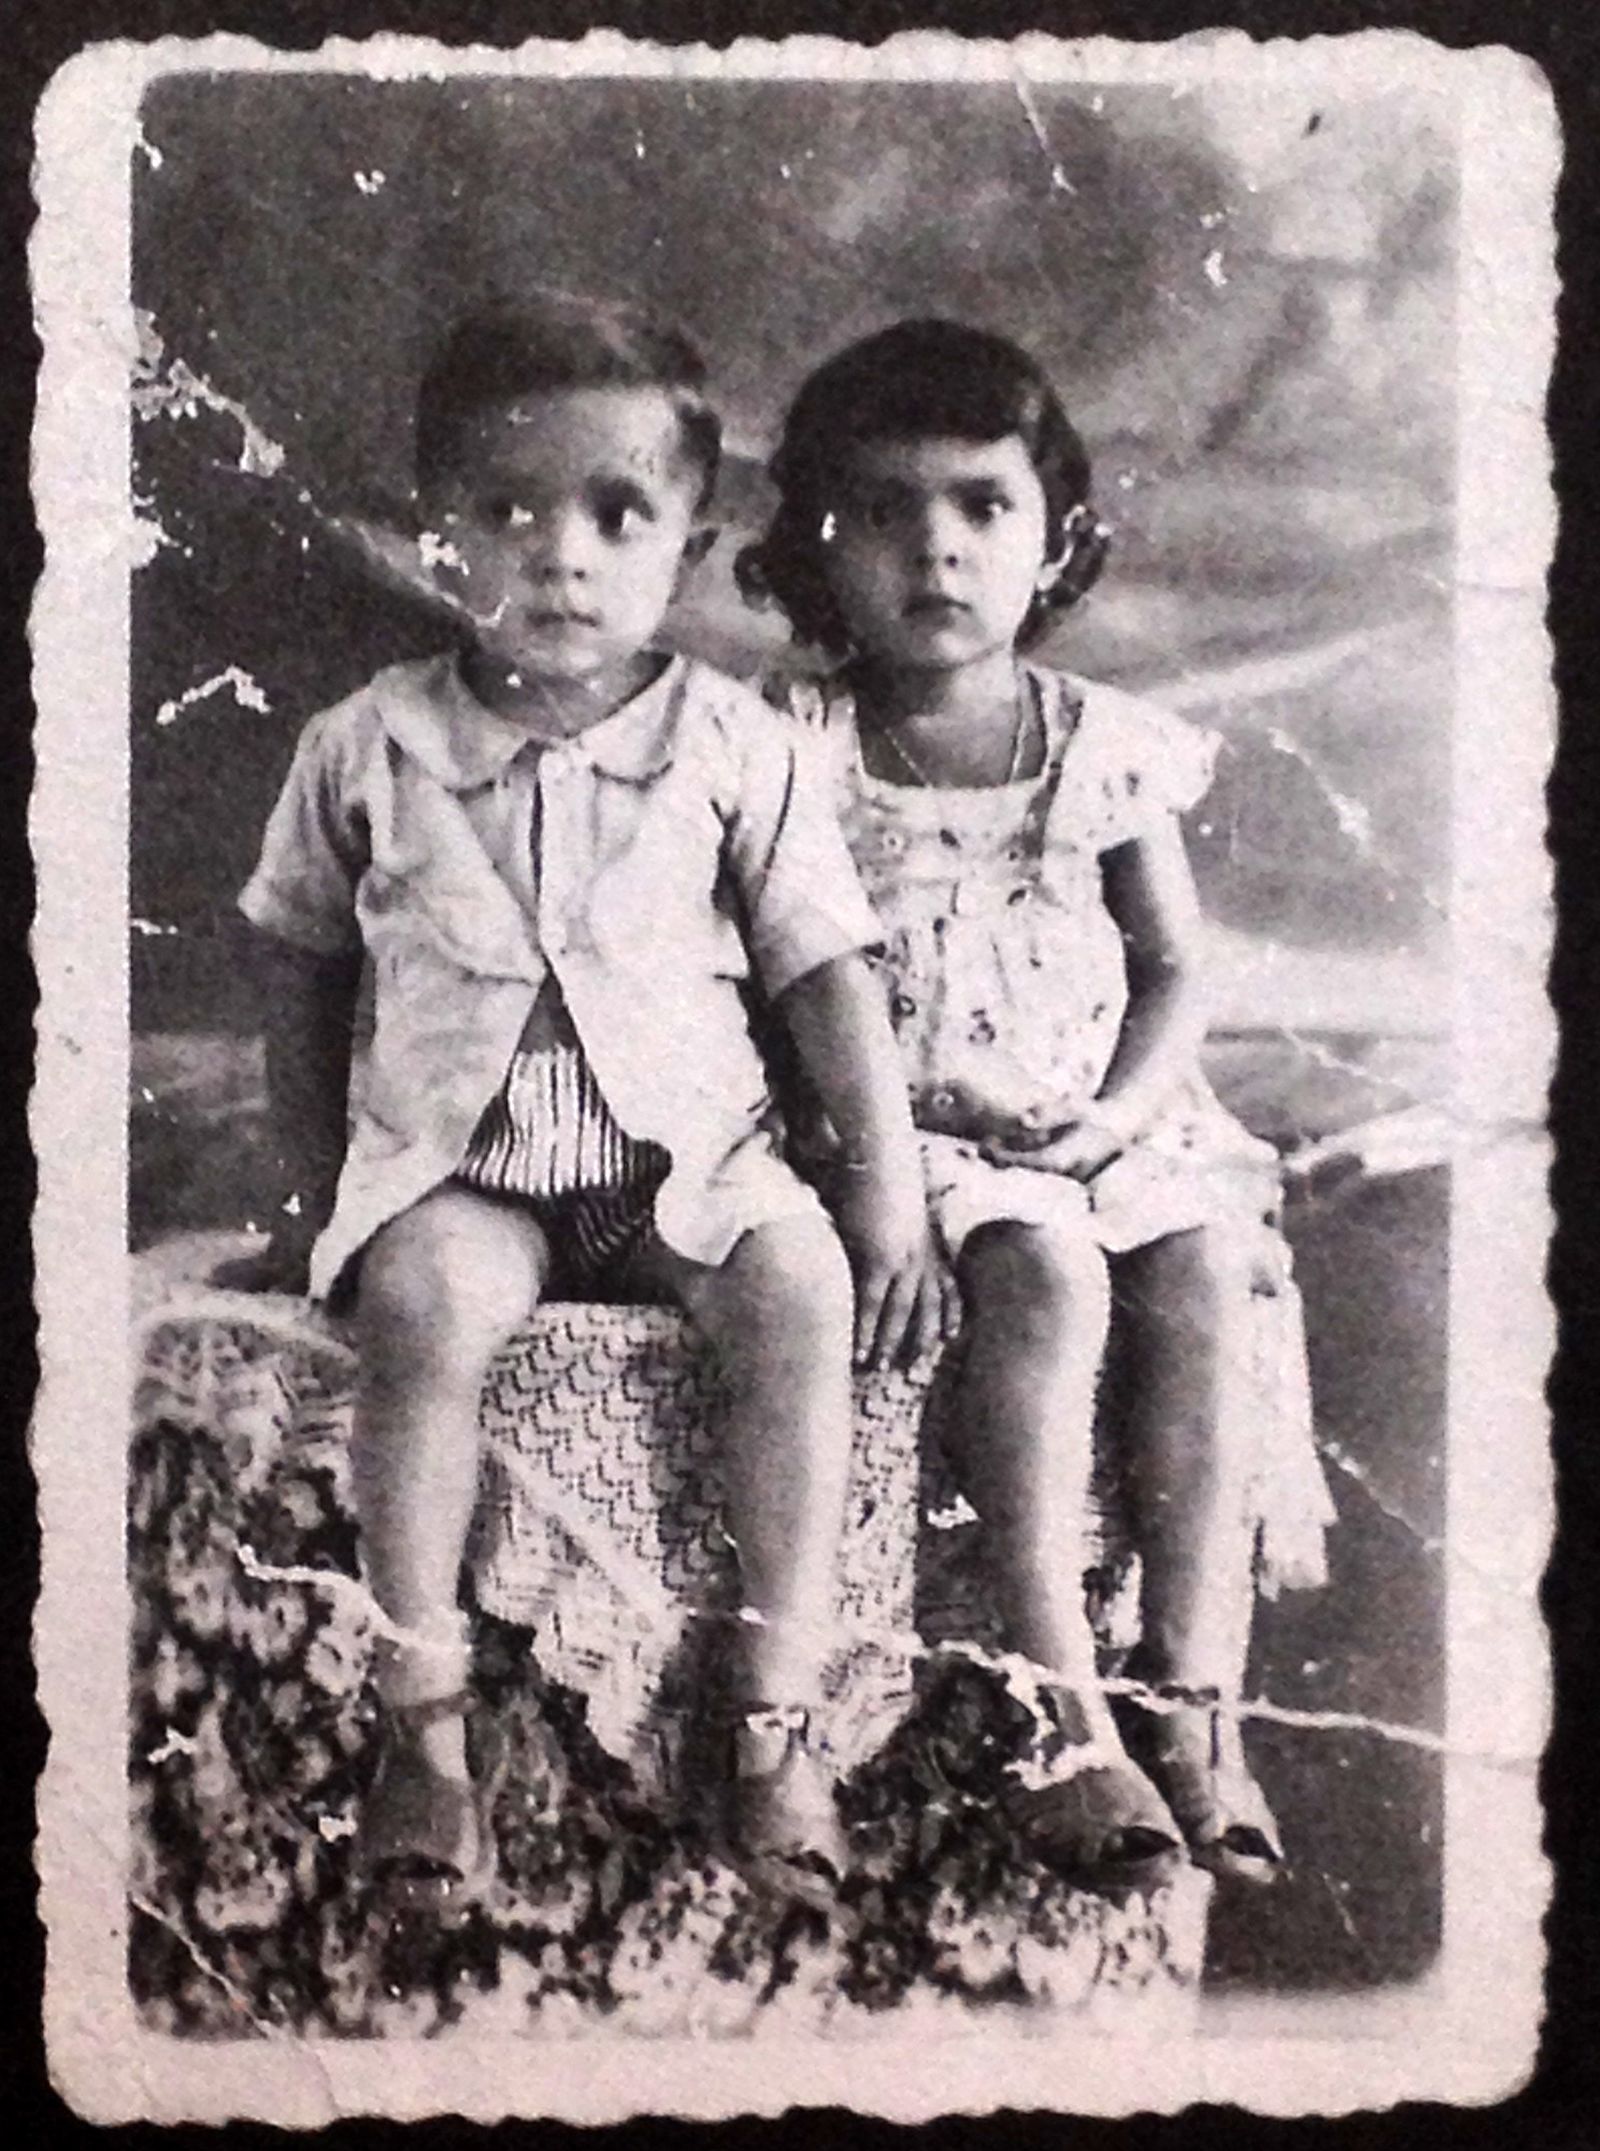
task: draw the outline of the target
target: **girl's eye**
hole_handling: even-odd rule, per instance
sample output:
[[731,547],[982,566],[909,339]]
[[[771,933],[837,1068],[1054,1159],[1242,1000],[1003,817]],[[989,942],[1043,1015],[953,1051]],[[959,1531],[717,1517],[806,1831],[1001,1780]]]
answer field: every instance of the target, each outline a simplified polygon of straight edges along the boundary
[[1005,495],[998,493],[982,493],[968,497],[962,506],[967,517],[976,527],[986,527],[1001,519],[1010,509],[1011,504]]
[[497,531],[518,531],[527,529],[534,520],[533,512],[526,504],[511,497],[495,497],[484,503],[482,514],[487,527]]

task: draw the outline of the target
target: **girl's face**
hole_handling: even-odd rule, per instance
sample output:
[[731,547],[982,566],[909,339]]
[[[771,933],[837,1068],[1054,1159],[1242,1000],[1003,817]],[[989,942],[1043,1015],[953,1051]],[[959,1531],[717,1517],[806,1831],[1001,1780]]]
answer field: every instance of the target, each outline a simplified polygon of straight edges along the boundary
[[1043,488],[1022,438],[1014,433],[989,442],[936,436],[866,442],[853,452],[836,506],[823,526],[823,571],[854,650],[880,664],[926,672],[949,672],[1012,649],[1034,596],[1056,572],[1047,555],[1048,518]]

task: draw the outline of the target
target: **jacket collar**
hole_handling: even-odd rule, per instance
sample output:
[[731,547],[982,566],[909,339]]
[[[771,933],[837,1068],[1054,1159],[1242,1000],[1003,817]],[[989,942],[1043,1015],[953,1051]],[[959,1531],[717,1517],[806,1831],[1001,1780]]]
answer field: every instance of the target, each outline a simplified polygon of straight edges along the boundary
[[473,696],[461,679],[453,654],[394,666],[379,674],[371,691],[378,716],[391,739],[448,791],[468,791],[497,780],[526,747],[560,745],[607,775],[641,784],[661,774],[672,762],[688,661],[675,655],[655,681],[609,717],[568,740],[545,739],[496,715]]

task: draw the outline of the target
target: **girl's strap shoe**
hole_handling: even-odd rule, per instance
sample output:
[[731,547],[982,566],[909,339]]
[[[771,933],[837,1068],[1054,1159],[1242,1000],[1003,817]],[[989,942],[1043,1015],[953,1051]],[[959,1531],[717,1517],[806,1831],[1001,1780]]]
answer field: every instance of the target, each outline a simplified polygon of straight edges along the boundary
[[1260,1885],[1272,1883],[1287,1865],[1281,1832],[1245,1758],[1238,1712],[1223,1706],[1219,1691],[1168,1684],[1150,1686],[1145,1693],[1118,1699],[1117,1710],[1126,1746],[1164,1796],[1195,1864],[1215,1874]]
[[1182,1849],[1173,1821],[1155,1786],[1114,1742],[1081,1730],[1087,1716],[1074,1693],[1041,1688],[1038,1700],[1051,1721],[1041,1726],[1034,1753],[1016,1768],[1001,1806],[1026,1850],[1048,1871],[1090,1893],[1113,1895],[1154,1890],[1170,1881],[1181,1863]]

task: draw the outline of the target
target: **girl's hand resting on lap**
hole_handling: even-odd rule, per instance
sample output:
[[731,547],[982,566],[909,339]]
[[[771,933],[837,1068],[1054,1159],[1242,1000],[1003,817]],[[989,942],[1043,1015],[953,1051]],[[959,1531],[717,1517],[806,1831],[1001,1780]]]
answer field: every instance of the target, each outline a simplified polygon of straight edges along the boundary
[[1009,1142],[992,1142],[982,1145],[981,1153],[988,1162],[1001,1166],[1051,1172],[1087,1184],[1125,1152],[1126,1140],[1084,1122],[1064,1129],[1049,1131],[1036,1141],[1025,1137]]

